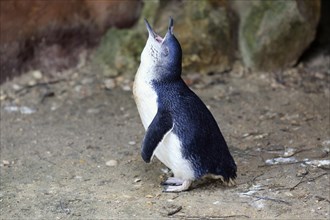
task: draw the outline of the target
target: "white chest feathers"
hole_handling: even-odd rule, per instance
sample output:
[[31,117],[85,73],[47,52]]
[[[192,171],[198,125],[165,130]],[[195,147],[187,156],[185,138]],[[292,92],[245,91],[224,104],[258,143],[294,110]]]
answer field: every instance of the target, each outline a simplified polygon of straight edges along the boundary
[[157,95],[153,88],[152,89],[151,80],[148,76],[149,72],[141,66],[140,66],[136,74],[133,87],[133,91],[134,97],[138,110],[141,120],[146,131],[148,127],[152,121],[155,116],[157,112],[158,107],[157,102]]

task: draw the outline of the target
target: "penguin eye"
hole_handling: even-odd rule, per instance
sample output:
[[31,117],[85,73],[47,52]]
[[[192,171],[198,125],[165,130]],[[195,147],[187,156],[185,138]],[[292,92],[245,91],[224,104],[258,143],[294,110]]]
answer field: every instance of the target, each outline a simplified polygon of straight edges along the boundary
[[169,51],[168,47],[164,47],[166,48],[163,48],[162,53],[162,55],[166,57],[167,55],[168,57]]

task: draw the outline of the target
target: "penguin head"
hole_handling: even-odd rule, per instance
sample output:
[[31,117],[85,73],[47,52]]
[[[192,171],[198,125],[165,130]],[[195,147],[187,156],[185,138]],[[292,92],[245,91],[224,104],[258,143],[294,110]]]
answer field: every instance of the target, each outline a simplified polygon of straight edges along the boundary
[[173,33],[173,19],[170,17],[169,26],[166,34],[163,38],[154,32],[152,28],[146,19],[145,20],[146,25],[149,35],[146,45],[141,55],[141,65],[142,65],[150,70],[148,73],[154,75],[151,77],[155,80],[166,79],[171,79],[175,78],[180,77],[181,73],[182,56],[182,52],[180,44],[176,38]]

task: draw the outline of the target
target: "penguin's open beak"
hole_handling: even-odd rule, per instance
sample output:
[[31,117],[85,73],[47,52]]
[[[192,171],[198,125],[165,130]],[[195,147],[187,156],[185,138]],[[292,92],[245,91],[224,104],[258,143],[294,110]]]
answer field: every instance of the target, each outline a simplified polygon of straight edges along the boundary
[[166,32],[172,35],[173,33],[174,21],[172,17],[170,17],[169,22],[168,32]]
[[157,42],[162,43],[163,39],[163,38],[159,36],[159,35],[155,33],[150,25],[147,20],[148,19],[144,19],[149,35],[150,36],[152,36]]
[[170,17],[169,22],[168,30],[164,38],[163,38],[154,32],[151,26],[148,22],[147,19],[144,19],[146,25],[147,31],[148,29],[149,36],[153,37],[158,43],[162,43],[168,34],[169,35],[173,35],[173,30],[174,22],[172,17]]

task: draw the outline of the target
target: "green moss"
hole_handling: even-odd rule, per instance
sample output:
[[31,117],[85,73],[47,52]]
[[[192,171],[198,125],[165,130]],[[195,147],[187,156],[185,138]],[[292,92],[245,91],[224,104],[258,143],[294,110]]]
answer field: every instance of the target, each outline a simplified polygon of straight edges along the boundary
[[102,71],[105,75],[114,76],[120,74],[127,73],[131,75],[134,74],[138,67],[140,60],[140,55],[144,47],[146,40],[147,34],[145,28],[144,22],[144,18],[148,19],[150,23],[153,23],[155,18],[158,11],[160,0],[149,0],[145,2],[142,14],[136,26],[130,29],[119,29],[113,28],[108,30],[95,52],[93,56],[92,62],[97,68],[101,68],[101,73]]

